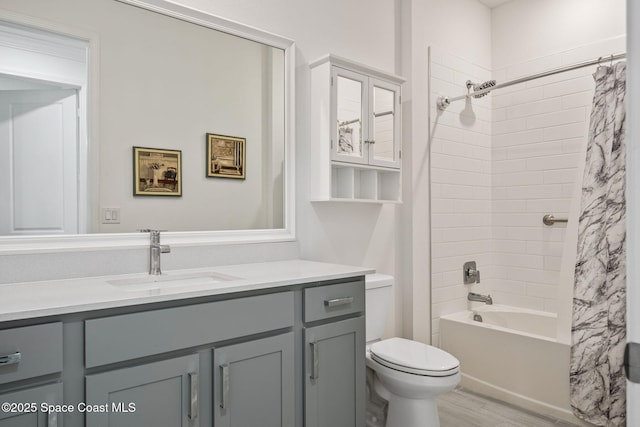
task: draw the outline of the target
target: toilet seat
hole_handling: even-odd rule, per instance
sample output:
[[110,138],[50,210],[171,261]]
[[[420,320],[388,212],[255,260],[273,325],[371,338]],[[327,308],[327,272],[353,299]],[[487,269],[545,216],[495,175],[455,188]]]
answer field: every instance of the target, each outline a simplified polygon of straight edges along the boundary
[[374,343],[370,348],[371,358],[382,365],[403,372],[418,375],[436,377],[444,377],[454,375],[459,372],[459,361],[452,355],[438,348],[414,341],[396,337]]

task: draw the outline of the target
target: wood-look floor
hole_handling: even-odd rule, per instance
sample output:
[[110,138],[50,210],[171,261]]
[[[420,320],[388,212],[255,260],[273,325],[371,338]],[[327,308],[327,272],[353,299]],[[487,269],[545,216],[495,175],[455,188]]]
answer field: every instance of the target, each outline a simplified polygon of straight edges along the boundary
[[460,388],[438,397],[438,408],[441,427],[565,427],[575,427],[575,424],[533,413],[527,410],[474,393],[464,389]]

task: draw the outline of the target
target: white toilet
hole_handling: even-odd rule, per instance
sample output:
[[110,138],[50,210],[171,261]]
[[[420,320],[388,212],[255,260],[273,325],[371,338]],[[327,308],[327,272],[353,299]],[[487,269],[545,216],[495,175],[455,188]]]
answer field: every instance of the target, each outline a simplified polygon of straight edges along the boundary
[[459,361],[447,352],[429,345],[401,338],[395,338],[380,340],[384,332],[390,305],[393,298],[392,291],[393,277],[379,274],[366,275],[366,333],[367,347],[366,365],[376,373],[373,377],[375,391],[388,402],[386,427],[440,427],[436,401],[437,396],[454,389],[460,381]]

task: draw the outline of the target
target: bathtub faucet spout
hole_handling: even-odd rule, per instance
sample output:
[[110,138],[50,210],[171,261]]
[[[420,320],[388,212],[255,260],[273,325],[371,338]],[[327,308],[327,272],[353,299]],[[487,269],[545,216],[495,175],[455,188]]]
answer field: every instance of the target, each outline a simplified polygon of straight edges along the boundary
[[494,304],[490,295],[482,295],[477,293],[469,292],[468,295],[468,300],[470,301],[483,302],[489,305]]

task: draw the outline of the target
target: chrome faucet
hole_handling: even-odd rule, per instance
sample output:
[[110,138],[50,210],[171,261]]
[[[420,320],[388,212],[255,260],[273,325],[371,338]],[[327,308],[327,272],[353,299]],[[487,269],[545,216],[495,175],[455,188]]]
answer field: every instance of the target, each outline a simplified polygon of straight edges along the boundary
[[468,300],[470,301],[483,302],[489,305],[492,305],[493,303],[492,299],[490,295],[482,295],[477,293],[469,292],[468,295]]
[[150,252],[149,275],[161,275],[161,253],[170,253],[171,250],[169,245],[160,245],[160,230],[146,229],[139,231],[144,232],[150,232]]

